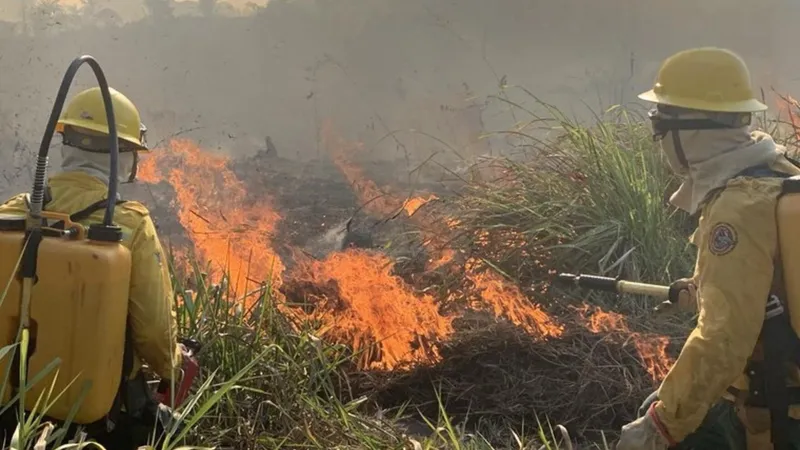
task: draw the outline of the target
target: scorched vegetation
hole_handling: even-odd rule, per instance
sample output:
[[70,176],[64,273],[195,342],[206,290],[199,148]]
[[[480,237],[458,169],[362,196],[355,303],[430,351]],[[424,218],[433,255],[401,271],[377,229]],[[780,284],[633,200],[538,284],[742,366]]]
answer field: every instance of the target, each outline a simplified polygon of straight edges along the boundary
[[[664,378],[692,322],[691,317],[655,317],[651,310],[656,301],[561,290],[551,283],[554,271],[589,272],[661,284],[690,274],[694,256],[686,241],[693,222],[666,204],[665,195],[676,183],[651,138],[649,125],[637,115],[617,107],[606,111],[591,126],[578,125],[550,107],[547,118],[533,115],[507,134],[520,156],[488,158],[471,169],[456,192],[429,188],[410,196],[372,181],[357,161],[361,145],[337,134],[335,123],[326,122],[321,131],[330,162],[296,181],[280,176],[281,159],[261,153],[246,161],[233,162],[186,140],[173,140],[143,161],[140,173],[170,258],[181,335],[201,340],[201,378],[194,397],[182,411],[190,427],[185,436],[173,436],[162,448],[177,448],[179,437],[194,445],[236,449],[314,448],[391,449],[505,449],[605,447],[621,425],[634,418],[640,401]],[[301,183],[310,183],[329,201],[325,204],[290,206]],[[20,448],[31,448],[45,428],[35,416],[22,429]],[[373,224],[356,239],[349,218],[356,208]],[[329,230],[312,242],[301,237]],[[779,131],[774,120],[760,125]]]

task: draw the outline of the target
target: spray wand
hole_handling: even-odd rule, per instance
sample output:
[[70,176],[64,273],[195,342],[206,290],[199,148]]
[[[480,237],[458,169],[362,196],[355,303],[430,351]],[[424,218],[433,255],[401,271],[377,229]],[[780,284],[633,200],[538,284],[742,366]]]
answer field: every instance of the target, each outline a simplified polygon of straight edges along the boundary
[[665,299],[671,298],[671,290],[670,286],[650,284],[628,281],[617,278],[606,277],[594,275],[560,273],[556,280],[564,284],[572,284],[578,287],[592,290],[596,290],[608,292],[642,295]]
[[678,307],[679,310],[694,311],[696,307],[693,296],[688,283],[673,283],[669,285],[662,285],[643,283],[602,276],[581,274],[559,273],[555,279],[562,284],[567,284],[586,289],[625,294],[642,295],[664,300],[660,305],[656,306],[655,311],[660,312]]

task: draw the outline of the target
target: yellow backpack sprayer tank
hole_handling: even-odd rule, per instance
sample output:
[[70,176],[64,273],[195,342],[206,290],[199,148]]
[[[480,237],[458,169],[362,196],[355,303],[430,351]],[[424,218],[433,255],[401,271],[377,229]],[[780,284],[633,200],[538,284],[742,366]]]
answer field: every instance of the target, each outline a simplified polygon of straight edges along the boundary
[[[113,222],[118,176],[118,135],[107,81],[98,63],[89,55],[73,60],[63,79],[39,151],[34,183],[27,216],[0,216],[0,347],[13,346],[12,351],[0,357],[0,376],[4,377],[1,389],[3,405],[13,404],[27,411],[36,411],[54,419],[87,425],[104,418],[112,409],[123,375],[123,355],[125,344],[131,257],[128,249],[122,245],[122,232]],[[43,206],[49,146],[70,85],[82,63],[88,63],[93,70],[102,92],[110,134],[110,179],[103,222],[85,227],[71,221],[69,215],[44,211]],[[63,221],[63,229],[48,227],[47,220]]]

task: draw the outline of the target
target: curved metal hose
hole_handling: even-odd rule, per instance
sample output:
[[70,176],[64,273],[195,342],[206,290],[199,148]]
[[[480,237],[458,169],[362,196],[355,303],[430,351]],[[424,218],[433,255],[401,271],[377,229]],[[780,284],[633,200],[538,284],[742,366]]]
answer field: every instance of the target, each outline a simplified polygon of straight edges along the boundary
[[92,68],[99,85],[103,98],[109,130],[110,146],[110,179],[108,185],[108,202],[104,217],[104,226],[111,226],[113,218],[118,187],[118,167],[119,151],[117,130],[111,97],[107,80],[99,64],[92,56],[84,55],[72,61],[63,78],[49,119],[39,149],[29,212],[29,227],[41,227],[40,217],[43,207],[49,148],[55,131],[56,125],[64,105],[69,88],[80,66],[86,63]]

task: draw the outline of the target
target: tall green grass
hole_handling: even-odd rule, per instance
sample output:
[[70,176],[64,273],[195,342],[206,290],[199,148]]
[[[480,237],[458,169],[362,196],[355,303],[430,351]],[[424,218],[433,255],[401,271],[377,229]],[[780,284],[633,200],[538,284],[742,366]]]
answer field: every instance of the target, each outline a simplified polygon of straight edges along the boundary
[[[247,311],[227,290],[225,280],[207,280],[206,268],[194,262],[180,271],[170,257],[180,335],[196,339],[205,345],[198,356],[202,369],[193,397],[179,411],[186,428],[166,438],[157,449],[172,450],[186,443],[208,447],[246,449],[300,448],[379,449],[518,449],[561,448],[553,442],[564,442],[554,425],[537,423],[526,430],[512,430],[500,423],[493,432],[475,433],[460,423],[452,423],[440,398],[438,416],[420,420],[426,431],[410,437],[406,431],[407,417],[416,412],[413,404],[400,411],[384,411],[368,397],[353,398],[351,387],[352,353],[343,346],[322,341],[318,323],[297,320],[278,306],[271,286],[265,285],[251,297]],[[693,222],[666,203],[666,194],[676,187],[676,181],[650,135],[649,122],[621,108],[608,109],[587,127],[542,103],[548,114],[545,118],[528,111],[530,118],[509,132],[526,152],[526,158],[496,158],[491,163],[504,174],[499,181],[469,183],[454,205],[460,229],[473,238],[482,231],[509,239],[496,241],[488,261],[517,280],[539,280],[543,268],[530,263],[538,258],[563,271],[588,272],[663,284],[691,273],[694,255],[686,240]],[[43,430],[67,443],[72,437],[57,434],[63,427],[48,429],[43,416],[49,399],[42,399],[40,411],[24,414],[15,450],[33,449]],[[544,138],[537,136],[543,128],[557,137]],[[10,349],[0,349],[0,356],[10,357]]]
[[[399,420],[407,411],[385,412],[364,397],[348,401],[340,400],[348,390],[347,369],[351,368],[349,351],[343,346],[321,341],[314,323],[293,321],[280,311],[269,286],[264,285],[249,310],[243,310],[238,300],[226,291],[224,278],[219,284],[209,284],[202,267],[192,262],[189,276],[175,269],[174,260],[170,258],[173,285],[176,293],[176,309],[180,335],[197,339],[205,346],[198,356],[201,366],[201,375],[192,396],[178,410],[183,427],[182,432],[172,428],[158,445],[153,445],[147,449],[170,450],[190,448],[273,449],[279,448],[356,449],[454,449],[487,450],[495,448],[539,448],[542,442],[554,449],[544,430],[532,430],[531,437],[508,430],[498,430],[516,437],[509,447],[491,447],[490,437],[471,434],[448,419],[444,406],[440,402],[441,418],[423,420],[430,427],[429,435],[413,439],[405,434]],[[52,424],[46,420],[47,406],[55,398],[46,398],[31,412],[23,412],[15,440],[4,448],[19,450],[39,449],[44,442],[56,449],[103,448],[89,440],[84,441],[65,434],[69,424]],[[10,348],[2,348],[0,357],[11,357]],[[35,375],[30,382],[35,383],[44,373]],[[49,369],[58,368],[56,360]]]
[[[209,447],[245,449],[301,448],[428,449],[557,448],[554,430],[549,424],[532,424],[529,430],[512,430],[500,424],[493,433],[476,434],[459,423],[452,423],[441,400],[438,417],[421,420],[427,431],[418,436],[405,435],[406,416],[416,412],[413,404],[400,411],[384,411],[368,397],[352,398],[348,374],[353,367],[349,349],[321,340],[317,323],[297,320],[280,309],[271,286],[265,285],[250,298],[248,311],[227,290],[225,280],[207,280],[204,267],[193,261],[187,270],[178,270],[170,257],[180,335],[196,339],[205,345],[198,356],[203,369],[193,397],[179,411],[187,428],[166,438],[157,448],[171,450],[187,443]],[[460,229],[473,237],[481,232],[510,237],[496,242],[489,262],[518,280],[536,280],[542,276],[541,267],[530,264],[535,259],[547,260],[551,266],[565,271],[597,273],[662,284],[691,273],[694,256],[686,240],[693,222],[666,203],[666,194],[676,187],[676,181],[650,135],[649,123],[620,107],[607,110],[588,127],[574,121],[544,103],[548,116],[533,115],[509,132],[526,152],[526,158],[496,158],[491,163],[504,174],[500,180],[469,183],[454,205]],[[41,410],[23,415],[15,449],[33,449],[46,425],[43,418],[48,400],[43,398]],[[72,436],[59,435],[57,426],[47,432],[67,443]],[[544,139],[537,136],[543,127],[558,137]],[[10,357],[10,349],[0,349],[0,356]]]
[[483,436],[470,433],[459,424],[450,422],[445,406],[439,401],[439,418],[422,418],[422,425],[429,429],[424,436],[408,436],[404,427],[406,417],[414,412],[413,404],[398,411],[384,411],[367,397],[351,399],[349,373],[355,366],[351,352],[343,346],[320,340],[318,324],[296,320],[281,311],[270,286],[264,285],[248,309],[243,310],[227,292],[225,279],[216,284],[208,284],[202,267],[193,263],[190,278],[193,289],[189,290],[181,275],[173,277],[175,289],[181,298],[176,305],[182,335],[198,338],[206,346],[199,356],[204,370],[218,366],[222,380],[249,364],[255,354],[267,350],[266,355],[241,378],[237,388],[227,392],[223,400],[215,404],[192,429],[195,442],[222,447],[257,449],[291,448],[384,449],[449,449],[490,450],[496,448],[523,449],[538,448],[544,443],[553,449],[554,434],[535,427],[528,435],[504,429],[497,432],[516,437],[503,447],[492,446],[495,436]]
[[497,158],[491,162],[502,175],[498,180],[472,183],[457,201],[461,228],[473,236],[487,230],[496,234],[512,236],[524,245],[508,245],[501,240],[492,255],[494,264],[524,281],[541,277],[542,271],[519,271],[531,259],[547,260],[551,269],[597,274],[653,283],[668,283],[674,279],[692,275],[694,251],[687,241],[694,222],[687,215],[667,203],[668,195],[679,185],[659,148],[652,140],[650,124],[643,118],[620,107],[611,108],[598,115],[592,124],[583,125],[571,119],[552,106],[536,101],[548,114],[537,114],[517,104],[512,106],[531,116],[510,132],[527,154],[523,159]]

